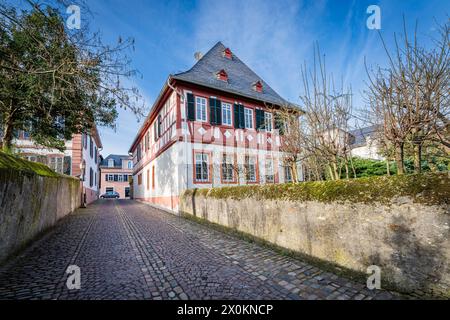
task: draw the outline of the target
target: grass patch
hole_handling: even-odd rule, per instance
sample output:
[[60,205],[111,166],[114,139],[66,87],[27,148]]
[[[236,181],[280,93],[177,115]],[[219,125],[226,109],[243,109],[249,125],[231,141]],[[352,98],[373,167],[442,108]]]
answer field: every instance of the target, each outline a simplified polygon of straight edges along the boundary
[[35,162],[28,161],[13,155],[7,154],[0,151],[0,169],[4,170],[15,171],[19,171],[26,174],[31,174],[31,175],[35,174],[40,176],[51,177],[64,177],[52,170],[47,166],[43,164]]
[[380,203],[387,204],[397,197],[410,197],[413,202],[429,204],[450,204],[450,173],[425,173],[420,174],[358,178],[354,179],[334,181],[302,182],[298,183],[236,186],[207,189],[200,189],[186,190],[182,196],[188,199],[194,195],[201,195],[207,197],[223,199],[228,198],[239,200],[251,197],[261,200],[317,201],[326,203],[347,201],[357,203]]

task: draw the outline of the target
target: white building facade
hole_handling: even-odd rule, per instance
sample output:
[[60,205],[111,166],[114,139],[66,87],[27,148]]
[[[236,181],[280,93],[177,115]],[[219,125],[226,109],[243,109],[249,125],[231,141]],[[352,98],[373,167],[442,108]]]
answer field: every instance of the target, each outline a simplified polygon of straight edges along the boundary
[[13,141],[13,146],[16,152],[22,157],[30,161],[43,163],[56,172],[80,178],[83,196],[85,203],[89,204],[99,198],[99,183],[100,173],[99,169],[100,163],[100,152],[102,148],[102,142],[95,126],[89,134],[75,134],[72,139],[65,142],[65,150],[61,151],[56,149],[48,148],[35,143],[28,133],[22,130],[18,131]]

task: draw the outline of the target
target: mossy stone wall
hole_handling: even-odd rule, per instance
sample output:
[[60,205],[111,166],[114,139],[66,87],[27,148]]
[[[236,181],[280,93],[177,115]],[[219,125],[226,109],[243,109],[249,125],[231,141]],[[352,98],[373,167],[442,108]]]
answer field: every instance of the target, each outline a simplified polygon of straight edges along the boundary
[[24,170],[0,167],[0,263],[16,251],[22,248],[30,241],[40,233],[52,226],[61,218],[74,211],[80,205],[80,184],[79,180],[69,177],[58,175],[47,174],[41,175],[31,170]]
[[180,211],[251,235],[282,247],[360,272],[366,272],[369,265],[378,265],[382,271],[382,286],[421,296],[450,297],[450,228],[449,191],[450,179],[448,174],[436,174],[372,179],[368,178],[345,181],[263,186],[248,186],[211,189],[188,190],[181,196]]

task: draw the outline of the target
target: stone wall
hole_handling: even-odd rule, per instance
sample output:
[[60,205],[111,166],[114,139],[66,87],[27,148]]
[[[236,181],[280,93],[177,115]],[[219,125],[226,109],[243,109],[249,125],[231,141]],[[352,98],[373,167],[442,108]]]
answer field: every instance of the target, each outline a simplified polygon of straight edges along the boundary
[[[410,196],[393,197],[389,202],[365,201],[338,201],[296,200],[276,199],[273,194],[267,193],[270,199],[264,199],[263,192],[247,197],[211,196],[212,192],[186,192],[181,198],[180,211],[251,235],[282,247],[315,257],[360,272],[366,272],[368,265],[378,265],[381,269],[382,284],[401,291],[426,296],[450,297],[450,213],[448,203],[448,175],[443,175],[441,182],[434,187],[440,190],[440,195],[447,198],[433,203],[418,202],[415,195],[424,194],[424,190],[416,188]],[[221,194],[231,194],[229,189]]]
[[34,173],[11,169],[0,169],[0,263],[12,254],[24,246],[41,232],[54,225],[58,220],[72,212],[79,207],[81,190],[80,189],[80,181],[73,178],[62,176],[42,176]]

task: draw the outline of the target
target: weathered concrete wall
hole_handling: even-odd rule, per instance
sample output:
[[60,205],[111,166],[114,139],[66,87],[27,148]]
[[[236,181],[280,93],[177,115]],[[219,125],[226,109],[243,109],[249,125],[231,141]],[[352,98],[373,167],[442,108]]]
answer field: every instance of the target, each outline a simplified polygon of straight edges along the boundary
[[61,218],[75,210],[80,205],[80,181],[69,177],[46,177],[35,174],[25,173],[16,170],[0,169],[0,263],[17,250],[19,249],[41,232],[52,226]]
[[230,198],[220,198],[206,197],[204,193],[194,195],[190,193],[181,197],[180,212],[193,215],[221,225],[239,230],[283,247],[325,260],[357,271],[366,272],[368,266],[377,265],[381,268],[382,286],[387,281],[403,292],[413,292],[417,294],[450,297],[450,213],[447,205],[429,205],[414,203],[406,197],[395,199],[389,204],[372,204],[341,202],[326,203],[314,201],[261,200],[254,197],[237,200]]

